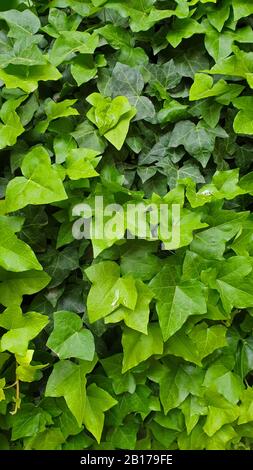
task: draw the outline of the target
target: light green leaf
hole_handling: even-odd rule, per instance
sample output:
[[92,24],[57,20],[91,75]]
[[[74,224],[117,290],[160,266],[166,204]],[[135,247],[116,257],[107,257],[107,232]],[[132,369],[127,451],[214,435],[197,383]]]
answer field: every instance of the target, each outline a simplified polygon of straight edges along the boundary
[[30,10],[27,9],[21,12],[17,10],[11,10],[4,12],[0,12],[0,18],[6,21],[9,27],[8,36],[12,38],[22,39],[26,36],[30,38],[33,35],[37,33],[40,27],[40,21],[38,17]]
[[253,103],[253,98],[250,96],[242,96],[244,97],[236,98],[233,102],[234,106],[240,110],[236,116],[234,122],[233,126],[236,133],[243,134],[248,134],[252,135],[253,133],[253,113],[252,109]]
[[164,340],[165,341],[179,330],[191,315],[201,315],[206,313],[206,308],[205,289],[203,284],[197,280],[181,281],[178,271],[172,266],[164,266],[160,272],[153,279],[149,285],[157,300],[157,311]]
[[90,321],[93,322],[108,315],[118,308],[121,305],[131,310],[135,309],[138,294],[136,288],[134,279],[129,277],[120,278],[119,266],[115,262],[105,261],[91,266],[85,270],[86,275],[93,284],[88,295],[87,304],[88,313]]
[[6,383],[4,378],[1,378],[0,381],[0,401],[6,400],[5,399],[5,395],[4,391],[5,383]]
[[237,21],[242,18],[251,15],[253,12],[253,6],[251,0],[233,0],[232,4],[233,4],[234,15],[235,17],[235,21]]
[[163,342],[161,332],[159,325],[155,323],[151,323],[148,328],[148,333],[149,334],[145,335],[139,332],[125,328],[123,334],[122,338],[123,354],[123,360],[122,373],[124,373],[147,359],[151,356],[156,354],[160,355],[163,351]]
[[208,367],[203,384],[206,387],[217,392],[222,395],[231,403],[235,405],[237,404],[240,398],[241,394],[243,390],[243,385],[242,381],[239,376],[234,373],[230,371],[225,367],[221,365],[214,365]]
[[0,78],[4,83],[7,88],[19,88],[27,93],[30,93],[34,91],[38,88],[38,81],[59,80],[61,76],[60,72],[51,64],[48,63],[44,65],[35,65],[30,67],[21,65],[10,65],[4,69],[0,70]]
[[189,395],[186,399],[180,406],[180,408],[184,414],[187,433],[189,435],[195,427],[199,420],[200,416],[206,415],[207,413],[207,408],[205,404],[205,402],[202,398],[195,396]]
[[95,352],[95,348],[93,336],[91,332],[83,327],[83,323],[80,317],[73,312],[63,311],[54,313],[54,329],[47,341],[47,346],[51,349],[58,355],[60,359],[65,359],[73,357],[89,361],[93,360]]
[[138,296],[135,308],[132,310],[122,306],[118,308],[112,313],[105,318],[105,323],[116,323],[123,320],[128,327],[140,332],[144,334],[148,334],[147,327],[149,319],[150,310],[149,305],[152,298],[152,295],[149,288],[145,284],[140,281],[136,281],[136,287]]
[[55,66],[57,66],[72,56],[73,54],[78,52],[84,54],[93,54],[95,50],[98,46],[99,40],[97,33],[90,34],[86,32],[78,31],[64,31],[56,40],[49,55],[50,62]]
[[79,115],[79,113],[76,109],[72,107],[76,102],[76,100],[66,100],[59,102],[55,102],[49,98],[44,105],[44,109],[46,116],[47,114],[47,119],[41,121],[36,125],[35,129],[37,132],[44,133],[48,128],[50,122],[56,119],[61,117],[65,117]]
[[42,267],[38,261],[33,251],[29,245],[18,239],[10,223],[6,220],[0,218],[0,230],[1,234],[0,241],[0,266],[6,270],[16,272],[20,272],[32,270],[42,270]]
[[109,393],[104,390],[100,388],[95,384],[91,384],[87,389],[87,393],[85,409],[84,418],[83,422],[88,430],[96,439],[99,444],[104,424],[104,412],[108,410],[117,404],[117,402]]
[[[31,271],[27,271],[20,273],[13,273],[9,271],[0,270],[0,301],[4,306],[8,306],[12,304],[21,304],[23,295],[31,295],[41,290],[50,282],[50,278],[45,272]],[[23,253],[23,247],[22,250]]]
[[210,437],[214,435],[223,425],[234,422],[238,418],[239,414],[239,407],[232,404],[219,394],[214,392],[209,391],[206,395],[206,401],[208,408],[208,413],[206,421],[203,428],[206,434]]
[[242,424],[246,423],[251,422],[253,421],[253,399],[252,401],[253,395],[253,389],[251,388],[247,388],[247,389],[243,391],[240,398],[241,402],[239,410],[240,410],[239,418],[238,420],[238,424]]
[[183,39],[189,38],[194,35],[197,34],[201,34],[205,32],[205,28],[195,20],[191,18],[183,19],[180,18],[175,20],[166,37],[167,41],[175,48],[180,44]]
[[24,176],[22,177],[17,177],[11,180],[7,187],[6,194],[6,208],[8,212],[12,212],[24,207],[29,204],[46,204],[66,199],[67,198],[62,181],[55,168],[51,166],[51,160],[46,150],[41,146],[37,146],[32,149],[24,158],[21,165],[21,170]]
[[60,361],[54,365],[54,368],[48,380],[45,393],[45,397],[64,397],[68,407],[76,419],[80,427],[84,418],[85,412],[86,392],[85,387],[86,383],[85,374],[85,368],[81,365],[76,364],[68,360]]
[[18,306],[13,306],[6,309],[5,312],[0,315],[0,325],[4,328],[10,330],[3,335],[0,343],[2,352],[3,351],[7,350],[15,354],[25,355],[30,341],[37,336],[40,332],[48,323],[48,317],[35,312],[29,312],[23,315]]
[[80,148],[76,149],[71,149],[68,154],[66,158],[66,173],[71,180],[78,180],[82,178],[88,178],[95,177],[99,175],[95,169],[99,162],[102,157],[98,157],[100,152],[96,150],[85,148]]

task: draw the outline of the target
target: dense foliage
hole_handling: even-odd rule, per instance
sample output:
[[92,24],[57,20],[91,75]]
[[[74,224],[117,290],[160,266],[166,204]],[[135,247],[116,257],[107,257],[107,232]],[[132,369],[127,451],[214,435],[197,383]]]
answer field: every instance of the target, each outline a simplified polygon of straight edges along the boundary
[[[253,115],[253,1],[247,0],[0,0],[0,147],[1,151],[0,206],[0,449],[251,449],[253,440],[253,218],[251,212],[253,189],[252,157]],[[108,203],[165,202],[181,204],[181,231],[180,248],[161,249],[162,240],[74,240],[72,207],[87,200],[91,205],[99,194]]]

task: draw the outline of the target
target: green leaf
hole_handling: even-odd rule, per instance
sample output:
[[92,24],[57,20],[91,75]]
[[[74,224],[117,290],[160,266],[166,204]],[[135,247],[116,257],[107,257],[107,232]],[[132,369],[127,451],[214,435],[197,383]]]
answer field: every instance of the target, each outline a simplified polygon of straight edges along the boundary
[[114,99],[106,98],[97,93],[88,96],[87,101],[94,106],[87,114],[89,120],[98,127],[100,134],[104,136],[107,140],[115,146],[117,150],[120,150],[124,142],[128,132],[131,119],[135,116],[136,112],[135,108],[131,107],[127,98],[123,96],[118,96]]
[[206,371],[205,379],[203,385],[208,388],[217,392],[222,395],[231,403],[235,405],[237,404],[240,398],[241,394],[243,390],[243,383],[237,375],[230,371],[225,367],[221,365],[213,365]]
[[226,98],[226,104],[229,104],[230,101],[237,96],[242,92],[244,87],[240,85],[234,85],[228,84],[222,79],[217,82],[213,85],[213,78],[205,74],[199,73],[195,75],[194,82],[190,90],[189,99],[193,101],[210,97],[214,97],[218,96],[217,100],[224,103],[224,98]]
[[182,281],[177,269],[173,266],[163,266],[161,271],[153,279],[149,284],[157,300],[157,311],[164,341],[177,332],[191,315],[201,315],[206,313],[206,308],[205,289],[203,284],[196,280]]
[[54,313],[54,329],[47,342],[47,346],[51,349],[58,355],[60,359],[66,359],[72,357],[90,361],[94,359],[95,348],[93,336],[91,332],[83,327],[81,318],[73,312],[61,311]]
[[64,361],[60,361],[54,365],[54,368],[48,380],[45,393],[45,397],[64,397],[64,398],[69,409],[76,419],[80,427],[84,418],[85,412],[86,392],[85,387],[86,383],[85,374],[85,368],[81,365],[76,364],[70,361],[66,360]]
[[108,315],[118,308],[121,305],[131,310],[135,310],[138,294],[136,288],[134,279],[130,278],[131,277],[120,278],[119,266],[115,263],[110,261],[105,261],[91,266],[85,270],[86,275],[93,284],[88,295],[87,304],[88,313],[90,321],[93,322]]
[[[193,122],[186,120],[187,121],[182,121],[176,124],[172,132],[170,142],[170,147],[175,148],[181,145],[184,145],[186,151],[196,159],[200,162],[203,167],[207,167],[206,166],[209,160],[214,149],[215,141],[218,136],[222,138],[228,137],[226,133],[222,128],[218,127],[214,129],[210,128],[204,123],[200,121],[196,126]],[[182,142],[182,135],[184,135],[184,139]]]
[[52,425],[53,423],[51,415],[47,412],[41,408],[30,404],[24,404],[19,412],[11,418],[12,430],[12,440],[17,440],[26,437],[33,436],[41,432],[45,431],[47,425]]
[[114,446],[118,449],[135,449],[137,437],[138,425],[138,424],[133,422],[126,425],[124,425],[120,426],[114,429],[111,436],[111,441]]
[[210,226],[207,230],[198,232],[194,237],[194,239],[191,244],[191,250],[197,253],[207,259],[222,259],[224,253],[226,248],[226,243],[238,234],[242,227],[243,222],[247,217],[247,213],[244,212],[238,213],[231,211],[222,210],[218,207],[212,207],[212,214],[208,217],[206,219]]
[[123,320],[128,327],[140,332],[144,334],[148,334],[147,327],[149,319],[150,310],[149,305],[152,299],[152,294],[149,289],[145,284],[140,281],[136,282],[137,295],[138,295],[136,304],[133,310],[127,308],[123,306],[118,308],[112,313],[105,318],[105,324],[110,323],[116,323]]
[[4,306],[8,306],[12,304],[21,304],[23,295],[31,295],[43,289],[50,281],[50,277],[43,271],[39,272],[35,271],[27,271],[20,273],[14,273],[1,270],[0,273],[0,301]]
[[252,121],[253,117],[252,108],[253,100],[251,96],[243,96],[245,97],[238,98],[233,101],[234,106],[240,110],[237,114],[235,118],[233,126],[236,133],[243,134],[253,134],[253,130]]
[[205,28],[195,20],[191,18],[183,19],[180,18],[175,20],[172,27],[168,33],[166,37],[167,41],[175,48],[176,47],[180,44],[183,39],[189,38],[194,35],[197,34],[201,34],[205,32]]
[[160,355],[163,351],[163,344],[161,332],[159,325],[155,323],[151,323],[148,328],[148,334],[146,335],[136,331],[125,328],[123,334],[122,338],[123,354],[123,360],[122,373],[124,373],[130,369],[131,369],[151,356],[156,354]]
[[44,109],[47,116],[47,119],[39,122],[35,128],[37,132],[44,133],[47,129],[51,121],[61,117],[65,117],[79,115],[78,111],[74,108],[72,107],[76,102],[76,100],[63,100],[65,101],[55,103],[52,99],[48,99],[45,103]]
[[99,444],[104,424],[104,412],[108,410],[117,404],[117,401],[108,393],[104,390],[98,387],[94,384],[91,384],[87,389],[87,393],[85,409],[84,416],[84,423],[86,427],[96,439]]
[[112,97],[123,96],[127,97],[131,105],[137,110],[137,114],[135,120],[147,119],[151,119],[155,114],[155,110],[153,105],[151,101],[147,97],[142,95],[142,93],[144,86],[144,81],[140,72],[135,68],[129,67],[128,65],[117,63],[114,67],[110,83],[110,87],[112,95]]
[[253,421],[253,403],[252,399],[253,393],[253,389],[251,388],[247,388],[247,389],[243,391],[240,398],[241,402],[239,410],[240,412],[238,422],[238,424],[242,424],[247,423]]
[[11,225],[7,219],[0,218],[0,229],[1,233],[0,242],[0,266],[6,270],[16,272],[20,272],[32,270],[42,270],[42,268],[30,246],[25,243],[17,238]]
[[218,290],[224,308],[227,313],[231,312],[232,307],[242,308],[253,306],[252,284],[253,280],[252,271],[252,264],[250,258],[238,256],[234,256],[218,264],[216,269],[210,272],[208,276],[208,281],[213,288]]
[[84,54],[92,54],[98,46],[99,39],[96,33],[90,34],[86,32],[76,31],[64,31],[56,40],[49,55],[50,62],[56,67],[64,61],[69,59],[72,55],[78,52]]
[[10,89],[15,88],[19,88],[25,92],[30,93],[37,89],[39,81],[44,81],[53,80],[51,81],[59,80],[61,76],[60,72],[51,64],[48,63],[44,65],[35,65],[30,67],[23,65],[14,65],[10,64],[4,69],[0,70],[0,78],[4,83],[6,87]]
[[5,20],[9,27],[8,36],[12,38],[22,39],[26,36],[30,38],[33,35],[37,33],[40,27],[40,21],[38,17],[30,10],[27,9],[21,12],[17,10],[11,10],[4,12],[0,13],[0,19]]
[[15,100],[12,99],[5,102],[1,108],[0,113],[0,117],[3,123],[0,123],[0,150],[8,146],[12,146],[16,143],[17,139],[25,130],[17,113],[16,109],[26,98],[26,96]]
[[203,428],[206,434],[210,437],[214,435],[223,425],[234,422],[238,418],[239,414],[239,407],[232,404],[219,394],[214,392],[208,391],[206,396],[208,409],[208,413],[206,421]]
[[27,450],[31,450],[31,449],[43,451],[44,450],[60,450],[61,448],[61,444],[63,444],[65,440],[63,435],[60,429],[58,428],[57,428],[52,427],[48,428],[43,432],[36,435],[32,437],[26,441],[25,449]]
[[250,0],[233,0],[233,7],[235,19],[235,21],[239,20],[241,18],[251,15],[253,12],[253,6]]
[[67,198],[62,181],[55,168],[51,166],[51,160],[46,150],[41,146],[37,146],[32,149],[23,159],[21,166],[21,170],[24,176],[22,177],[17,177],[11,180],[7,187],[6,194],[6,208],[8,212],[12,212],[24,207],[29,204],[45,204],[62,200]]
[[99,153],[97,150],[88,149],[82,148],[76,149],[71,149],[68,154],[66,158],[66,172],[71,180],[78,180],[82,178],[89,178],[99,176],[95,169],[99,162],[102,157],[98,157]]
[[207,408],[203,399],[196,396],[189,395],[186,399],[180,406],[185,418],[185,422],[187,431],[188,436],[189,435],[195,427],[199,420],[200,416],[206,415],[207,413]]
[[0,381],[0,401],[5,400],[5,395],[4,391],[5,383],[6,383],[4,378],[1,378]]
[[201,322],[193,328],[189,334],[190,338],[194,344],[196,349],[198,352],[200,360],[201,360],[210,354],[215,350],[223,347],[227,345],[226,335],[227,331],[225,327],[221,325],[214,325],[209,327],[205,322]]
[[[200,394],[200,388],[203,381],[203,374],[201,370],[196,368],[191,365],[179,365],[175,363],[169,363],[167,367],[163,367],[160,375],[156,380],[160,385],[160,398],[166,415],[171,409],[177,408],[186,399],[189,394],[198,395]],[[149,373],[150,378],[152,381],[152,374]]]
[[27,351],[29,343],[33,338],[35,338],[48,323],[48,317],[35,312],[29,312],[22,316],[22,311],[16,306],[10,306],[0,316],[0,323],[1,327],[10,330],[2,336],[0,345],[2,351],[8,350],[9,351],[16,354],[25,355]]

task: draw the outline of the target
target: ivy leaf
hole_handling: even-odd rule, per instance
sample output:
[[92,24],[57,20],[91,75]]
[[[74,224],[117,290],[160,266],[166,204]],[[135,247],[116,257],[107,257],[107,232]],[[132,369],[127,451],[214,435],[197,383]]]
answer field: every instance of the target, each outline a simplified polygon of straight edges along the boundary
[[195,427],[199,420],[200,416],[206,415],[207,413],[207,408],[203,399],[199,397],[191,395],[190,394],[180,406],[185,418],[185,422],[187,431],[188,436],[189,435]]
[[79,115],[78,111],[72,107],[76,102],[76,100],[65,100],[61,102],[57,102],[57,103],[50,99],[45,101],[44,109],[47,116],[47,119],[39,122],[35,128],[37,132],[44,133],[47,129],[51,121],[52,121],[61,117],[65,117]]
[[[1,343],[1,350],[3,351],[7,350],[15,354],[25,355],[27,351],[29,342],[38,335],[43,328],[48,324],[48,317],[35,312],[29,312],[22,316],[21,310],[16,306],[11,306],[0,317],[0,325],[4,328],[10,330],[2,336]],[[5,318],[9,316],[11,318]]]
[[235,405],[237,404],[240,398],[241,394],[243,390],[243,385],[241,379],[237,375],[230,371],[225,367],[221,365],[214,365],[208,368],[206,373],[205,378],[203,385],[208,388],[216,391],[221,395],[222,395],[230,402]]
[[129,423],[125,425],[120,426],[113,430],[112,436],[111,437],[111,441],[114,446],[119,449],[125,449],[126,447],[129,449],[135,449],[136,444],[138,427],[137,423],[132,422],[134,423]]
[[0,301],[4,306],[8,306],[12,304],[21,304],[23,295],[31,295],[41,290],[50,282],[50,278],[45,272],[41,271],[40,272],[31,270],[25,271],[21,273],[0,270]]
[[85,412],[86,392],[85,387],[86,383],[85,374],[85,368],[81,365],[76,364],[68,360],[60,361],[54,365],[54,368],[48,380],[45,393],[45,397],[64,397],[67,405],[73,415],[76,419],[77,422],[80,427],[83,421]]
[[135,108],[131,107],[127,98],[123,96],[118,96],[112,100],[110,98],[106,98],[97,93],[88,96],[87,101],[94,106],[88,111],[87,116],[91,122],[93,122],[98,128],[100,133],[119,150],[121,149],[127,135],[131,119],[135,116],[136,112]]
[[40,21],[38,17],[30,10],[27,9],[23,11],[11,10],[0,13],[0,18],[6,21],[9,27],[8,37],[19,39],[22,39],[25,37],[30,37],[38,32],[40,25]]
[[94,177],[99,175],[95,169],[99,162],[102,157],[98,157],[99,152],[95,150],[82,148],[76,149],[71,149],[68,154],[66,158],[66,172],[71,180],[78,180],[82,178],[89,178]]
[[214,129],[210,128],[204,123],[200,121],[196,127],[193,122],[186,120],[187,121],[182,121],[176,124],[172,132],[170,142],[170,146],[173,148],[177,147],[182,144],[182,135],[186,136],[183,142],[185,150],[197,160],[200,162],[203,167],[207,167],[206,166],[214,149],[215,141],[218,136],[222,138],[227,137],[227,134],[222,128],[218,127]]
[[149,310],[149,305],[152,298],[152,295],[149,289],[145,284],[140,281],[136,282],[137,295],[138,295],[136,304],[134,309],[132,310],[122,306],[118,308],[112,313],[105,318],[105,324],[110,323],[116,323],[123,320],[128,327],[140,332],[144,334],[148,334],[147,329],[149,318],[150,308]]
[[[176,363],[169,363],[166,368],[165,365],[157,375],[156,371],[154,378],[160,385],[160,398],[166,415],[171,409],[177,408],[186,399],[189,394],[195,395],[199,395],[201,385],[203,381],[203,374],[200,368],[198,369],[191,365],[179,365]],[[153,380],[152,371],[148,373],[151,380]]]
[[164,266],[160,272],[153,279],[149,285],[157,300],[157,311],[162,332],[164,340],[165,341],[180,329],[186,321],[190,315],[201,315],[206,313],[206,309],[205,290],[204,285],[200,282],[195,280],[181,281],[178,271],[172,266]]
[[231,211],[220,210],[217,205],[216,210],[213,206],[212,216],[205,219],[210,226],[207,230],[198,232],[195,236],[191,244],[191,250],[197,253],[207,259],[214,259],[218,260],[222,258],[226,248],[226,243],[239,233],[244,220],[247,218],[247,214],[242,212],[238,213]]
[[160,355],[163,351],[163,342],[162,338],[161,331],[158,324],[151,323],[148,328],[148,334],[146,335],[136,331],[125,328],[123,334],[122,338],[123,354],[123,358],[122,373],[124,373],[130,369],[131,369],[151,356],[156,354]]
[[93,322],[110,314],[121,305],[131,310],[135,310],[138,295],[135,284],[135,282],[131,277],[120,278],[119,267],[116,263],[110,261],[107,261],[91,266],[85,270],[86,275],[93,284],[88,296],[87,303],[88,313],[90,321]]
[[84,54],[92,54],[98,46],[99,39],[96,33],[90,34],[86,32],[76,31],[64,31],[56,40],[49,55],[50,62],[55,66],[57,66],[77,52]]
[[26,437],[33,436],[41,432],[45,431],[47,425],[52,425],[53,421],[51,415],[46,411],[39,407],[32,404],[24,404],[19,412],[11,418],[12,430],[12,440],[14,441]]
[[208,391],[207,398],[208,413],[206,421],[203,428],[206,434],[211,437],[224,425],[233,422],[238,418],[239,414],[239,408],[232,404],[219,394],[214,392]]
[[[194,82],[190,90],[189,99],[193,101],[210,97],[214,97],[218,96],[217,101],[226,104],[227,104],[239,95],[243,91],[244,87],[240,85],[234,85],[228,84],[222,79],[217,82],[213,85],[213,79],[208,75],[200,73],[195,75]],[[224,103],[224,97],[226,102]]]
[[233,128],[234,126],[234,131],[240,134],[253,134],[252,118],[253,118],[252,108],[253,100],[251,96],[243,96],[245,97],[238,98],[233,101],[234,106],[240,110],[236,116],[234,121]]
[[17,177],[11,180],[7,187],[6,194],[6,208],[8,212],[12,212],[24,207],[29,204],[44,204],[62,200],[67,198],[62,181],[55,168],[51,166],[51,160],[46,150],[41,146],[37,146],[32,149],[24,158],[21,165],[21,170],[24,176],[22,177]]
[[144,87],[144,81],[140,72],[135,68],[130,67],[124,64],[117,63],[113,70],[110,85],[113,98],[122,95],[127,97],[129,101],[132,106],[137,109],[137,114],[135,120],[147,119],[151,119],[155,114],[155,110],[153,105],[151,101],[146,96],[142,96],[142,91]]
[[44,65],[25,66],[23,65],[14,65],[10,64],[4,69],[0,70],[0,78],[4,83],[7,88],[19,88],[25,92],[30,93],[34,91],[38,88],[38,82],[52,80],[52,81],[59,80],[61,76],[60,72],[51,64],[48,63]]
[[18,115],[16,109],[27,97],[23,97],[15,100],[7,100],[3,105],[0,111],[0,117],[2,121],[0,124],[0,150],[8,146],[13,146],[16,142],[18,137],[24,132],[24,128]]
[[30,246],[18,239],[12,227],[6,220],[0,219],[0,229],[1,233],[0,244],[0,266],[6,270],[14,272],[20,272],[32,270],[42,270],[42,268]]
[[235,21],[237,21],[242,18],[251,15],[253,12],[253,6],[250,0],[233,0],[233,7],[235,19]]
[[4,391],[5,383],[6,383],[4,378],[1,378],[0,381],[0,401],[5,400],[5,395]]
[[242,424],[250,422],[253,420],[253,401],[252,403],[253,389],[251,388],[247,388],[247,389],[243,391],[240,398],[241,402],[240,409],[239,407],[240,413],[238,421],[238,424]]
[[205,322],[201,322],[193,328],[189,334],[190,339],[195,343],[195,347],[198,352],[200,360],[201,360],[210,354],[216,349],[221,348],[227,345],[226,335],[227,331],[226,328],[221,325],[214,325],[209,327]]
[[86,403],[85,407],[84,418],[84,423],[86,427],[96,439],[99,444],[102,432],[104,424],[104,412],[108,410],[117,404],[117,401],[107,392],[99,387],[95,384],[91,384],[87,389]]
[[[227,313],[231,312],[232,307],[244,308],[253,306],[253,297],[251,293],[253,278],[251,273],[252,267],[250,260],[246,258],[238,256],[239,257],[232,257],[227,260],[220,263],[217,267],[217,271],[212,273],[209,279],[213,288],[217,289],[219,291],[222,303],[224,308]],[[213,281],[211,280],[213,276]]]
[[63,444],[65,440],[63,435],[60,429],[50,426],[52,427],[47,428],[44,432],[38,434],[28,439],[27,438],[25,449],[28,450],[34,449],[35,450],[60,450],[61,448],[61,444]]
[[189,38],[194,35],[196,34],[200,34],[205,32],[205,28],[195,20],[191,18],[183,19],[180,18],[175,20],[172,27],[168,33],[166,37],[167,41],[175,48],[176,47],[180,44],[183,39]]
[[58,355],[60,359],[65,359],[73,357],[88,361],[92,361],[94,357],[95,349],[94,341],[92,333],[88,330],[83,328],[81,318],[73,312],[61,311],[54,313],[54,329],[47,341],[47,346],[51,349]]

